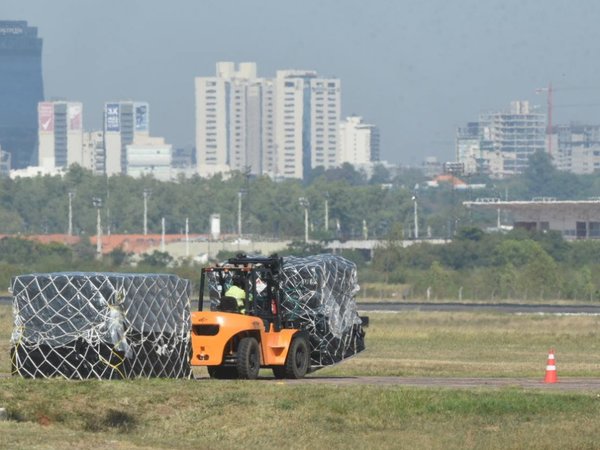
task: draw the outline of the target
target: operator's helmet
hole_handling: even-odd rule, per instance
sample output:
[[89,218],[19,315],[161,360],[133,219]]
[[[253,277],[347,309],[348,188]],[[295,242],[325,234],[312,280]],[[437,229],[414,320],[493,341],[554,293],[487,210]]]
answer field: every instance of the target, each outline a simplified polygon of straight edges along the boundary
[[245,288],[245,279],[244,275],[240,272],[235,272],[232,276],[232,285],[234,285],[243,289]]

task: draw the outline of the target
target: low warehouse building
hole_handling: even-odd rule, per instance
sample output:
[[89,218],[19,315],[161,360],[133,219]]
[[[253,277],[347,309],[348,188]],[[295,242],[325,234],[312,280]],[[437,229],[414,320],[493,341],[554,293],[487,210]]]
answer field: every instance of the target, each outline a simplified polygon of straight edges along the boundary
[[514,227],[535,231],[551,230],[560,232],[565,239],[600,239],[600,199],[584,200],[556,200],[552,198],[541,198],[528,201],[501,201],[497,199],[479,199],[462,203],[468,208],[494,210],[499,212],[509,212],[513,218]]

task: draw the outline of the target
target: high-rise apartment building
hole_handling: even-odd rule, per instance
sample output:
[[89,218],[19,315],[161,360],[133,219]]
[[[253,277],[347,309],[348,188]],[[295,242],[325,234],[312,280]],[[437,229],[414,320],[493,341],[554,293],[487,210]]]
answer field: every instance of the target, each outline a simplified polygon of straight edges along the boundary
[[320,79],[315,72],[290,70],[278,71],[275,79],[257,78],[255,63],[241,63],[237,69],[232,62],[219,62],[215,77],[196,77],[196,146],[198,170],[201,176],[209,176],[234,170],[287,178],[303,178],[311,168],[317,166],[332,167],[338,164],[337,147],[341,97],[339,79]]
[[560,170],[571,172],[577,174],[589,174],[600,171],[600,126],[572,123],[568,125],[561,125],[553,126],[551,138],[556,138],[558,145],[553,146],[553,164]]
[[491,177],[501,178],[521,173],[528,165],[529,156],[538,151],[546,151],[546,114],[534,112],[527,101],[512,101],[510,111],[485,113],[481,114],[477,123],[472,123],[458,129],[456,143],[457,161],[463,163],[466,172],[470,172],[475,164],[478,171],[489,173]]
[[466,126],[457,128],[456,143],[456,161],[461,162],[464,168],[464,173],[468,175],[477,173],[478,171],[485,172],[482,168],[481,153],[481,142],[479,122],[469,122]]
[[105,167],[106,175],[123,174],[127,174],[127,145],[132,144],[137,137],[144,138],[149,136],[149,104],[145,102],[121,101],[117,102],[109,102],[105,104],[104,113],[104,133]]
[[351,116],[339,124],[339,163],[349,163],[356,167],[368,165],[373,163],[379,161],[379,133],[377,127],[371,124],[364,123],[361,116]]
[[11,154],[12,168],[22,168],[32,165],[37,165],[37,105],[44,100],[41,59],[42,49],[42,39],[37,36],[37,28],[28,26],[27,21],[0,21],[0,144],[4,150]]
[[67,168],[73,164],[83,165],[83,141],[82,104],[78,102],[54,101],[52,102],[42,102],[38,104],[38,165],[46,169]]
[[196,146],[198,170],[203,177],[234,170],[249,171],[254,174],[263,173],[264,155],[269,153],[269,143],[263,140],[269,112],[264,110],[265,101],[269,98],[271,88],[269,81],[257,78],[255,63],[240,63],[237,71],[233,62],[218,62],[216,68],[216,77],[199,77],[195,79],[196,99]]
[[275,106],[276,102],[275,83],[273,79],[264,79],[262,85],[262,99],[261,116],[262,120],[261,127],[261,141],[260,168],[260,173],[274,177],[276,172],[276,152],[277,148],[275,130]]
[[10,162],[10,157],[11,157],[10,153],[3,151],[1,147],[0,148],[0,176],[9,176],[10,172],[11,165]]
[[320,166],[330,168],[339,165],[339,159],[337,154],[338,144],[338,129],[341,112],[341,84],[339,79],[319,78],[314,71],[284,70],[277,71],[275,93],[276,98],[275,111],[276,176],[287,178],[306,178],[312,168]]

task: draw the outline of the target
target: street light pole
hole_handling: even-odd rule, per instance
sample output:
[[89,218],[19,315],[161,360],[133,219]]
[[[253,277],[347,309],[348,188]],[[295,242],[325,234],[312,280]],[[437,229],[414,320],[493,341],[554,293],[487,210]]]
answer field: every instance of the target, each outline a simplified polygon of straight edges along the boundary
[[107,234],[110,238],[111,232],[111,227],[110,208],[110,195],[109,182],[109,178],[107,174],[106,179],[106,222]]
[[100,212],[102,205],[102,199],[95,196],[92,200],[93,205],[97,210],[97,233],[96,240],[97,238],[96,250],[96,257],[98,260],[102,258],[102,237],[101,216]]
[[328,231],[329,229],[329,210],[328,203],[329,195],[326,191],[325,196],[325,224],[324,222],[325,227],[325,231]]
[[186,217],[185,222],[185,231],[186,253],[186,257],[189,257],[189,218]]
[[309,232],[308,215],[309,201],[305,197],[301,197],[300,196],[299,201],[301,205],[304,209],[305,232],[305,243],[308,243],[309,237]]
[[69,202],[68,207],[68,236],[72,236],[73,232],[72,219],[73,219],[72,210],[72,201],[75,195],[75,191],[69,191],[68,194],[68,198]]
[[418,219],[418,212],[417,197],[415,194],[412,198],[412,199],[414,203],[414,236],[415,240],[419,238]]
[[143,233],[145,237],[148,233],[147,224],[147,201],[149,197],[151,194],[151,190],[146,188],[143,192],[143,198],[144,202],[143,204],[144,208],[143,225]]
[[238,221],[237,225],[238,231],[238,236],[240,240],[242,237],[242,200],[243,190],[239,190],[238,193],[238,218],[237,216]]
[[161,252],[165,253],[165,219],[166,218],[162,217],[161,222]]

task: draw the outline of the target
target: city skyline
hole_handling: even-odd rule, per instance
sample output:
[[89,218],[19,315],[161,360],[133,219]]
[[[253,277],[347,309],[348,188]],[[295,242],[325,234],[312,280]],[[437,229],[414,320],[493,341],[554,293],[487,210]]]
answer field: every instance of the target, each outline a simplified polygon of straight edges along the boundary
[[136,0],[125,3],[109,0],[101,4],[85,5],[57,0],[50,11],[40,0],[8,0],[3,6],[4,20],[27,20],[44,40],[43,63],[46,100],[57,98],[80,101],[85,105],[89,129],[102,127],[102,105],[109,99],[143,99],[153,105],[153,130],[177,147],[194,147],[194,78],[211,72],[217,61],[257,61],[261,76],[284,68],[315,70],[323,76],[339,78],[345,86],[341,117],[357,114],[381,129],[381,160],[417,165],[429,154],[445,160],[453,159],[455,128],[483,111],[497,109],[517,98],[545,107],[545,98],[534,91],[552,81],[556,89],[555,124],[577,120],[594,124],[600,114],[596,99],[600,91],[594,78],[599,30],[594,25],[600,5],[586,0],[571,6],[557,1],[545,2],[544,6],[513,1],[480,2],[467,0],[454,4],[438,1],[408,5],[380,0],[371,5],[366,13],[360,2],[348,1],[342,7],[310,0],[299,10],[275,1],[202,4],[181,0],[172,5],[151,5]]
[[257,65],[253,62],[217,62],[215,75],[196,77],[196,159],[200,176],[211,176],[217,173],[226,173],[232,170],[248,171],[254,175],[268,175],[273,178],[307,178],[311,170],[319,166],[326,168],[336,167],[347,161],[340,159],[339,137],[341,120],[340,111],[342,92],[340,79],[324,78],[314,71],[298,70],[278,70],[274,77],[257,78]]

